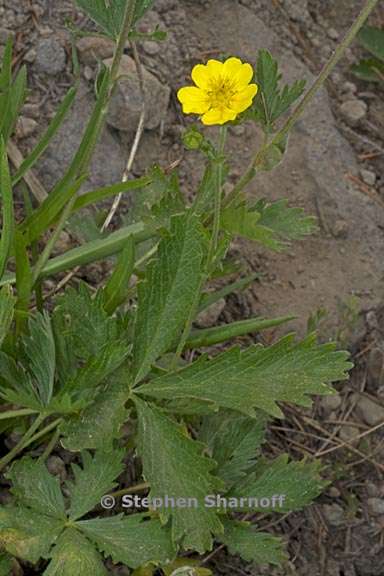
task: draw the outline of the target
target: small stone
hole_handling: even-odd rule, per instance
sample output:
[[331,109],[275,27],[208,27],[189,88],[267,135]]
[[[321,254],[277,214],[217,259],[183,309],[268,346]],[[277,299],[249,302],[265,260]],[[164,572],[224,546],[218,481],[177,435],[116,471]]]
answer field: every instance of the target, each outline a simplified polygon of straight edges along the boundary
[[384,514],[384,499],[375,497],[371,498],[368,498],[367,502],[368,508],[369,513],[373,516],[379,516]]
[[339,38],[339,32],[335,29],[333,28],[329,28],[327,31],[328,37],[333,40],[338,40]]
[[[120,79],[111,99],[107,119],[107,123],[114,128],[127,132],[135,133],[140,118],[142,107],[142,93],[140,87],[140,83],[134,60],[127,55],[123,55],[119,71]],[[145,95],[146,114],[145,127],[150,130],[157,128],[165,118],[167,112],[170,96],[170,88],[166,85],[162,84],[154,75],[143,67],[143,75]],[[106,66],[110,67],[112,63],[112,59],[108,59],[103,61]]]
[[367,361],[367,367],[369,375],[373,382],[375,384],[380,386],[384,384],[384,350],[378,347],[374,347],[369,353]]
[[342,400],[339,394],[335,394],[333,395],[328,395],[322,398],[321,401],[321,405],[325,412],[328,413],[338,409],[341,406]]
[[337,503],[331,504],[326,504],[322,506],[323,513],[327,522],[332,526],[338,526],[342,525],[345,521],[345,517],[343,508]]
[[6,28],[2,28],[1,26],[0,31],[0,44],[6,44],[8,39],[8,38],[12,37],[13,39],[14,35],[14,32]]
[[54,455],[52,455],[48,458],[47,463],[47,467],[50,473],[56,476],[59,476],[62,481],[66,480],[67,474],[67,473],[64,461],[59,457]]
[[331,486],[328,491],[329,496],[333,498],[339,498],[341,495],[341,493],[339,489],[334,486]]
[[356,444],[358,441],[357,437],[359,436],[360,432],[359,428],[352,425],[342,425],[338,434],[339,438],[344,442],[348,443],[349,444]]
[[143,42],[143,48],[145,52],[149,55],[153,56],[158,54],[160,50],[160,46],[159,46],[158,42],[148,40],[148,41]]
[[371,426],[374,426],[384,421],[384,407],[375,402],[369,398],[364,396],[360,396],[357,402],[356,408],[356,412],[361,419],[367,424]]
[[370,186],[374,186],[376,182],[377,177],[375,173],[373,171],[365,169],[361,169],[360,173],[363,180],[366,184]]
[[84,65],[83,74],[84,78],[88,81],[91,81],[94,77],[94,72],[92,68],[90,66],[86,65],[85,67]]
[[245,127],[242,125],[235,125],[230,127],[230,131],[233,135],[238,136],[243,136],[245,132]]
[[368,497],[373,498],[378,496],[379,494],[379,490],[377,486],[377,485],[372,482],[367,482],[366,487],[366,492],[368,496]]
[[204,328],[214,326],[217,322],[220,315],[225,307],[226,303],[225,299],[222,298],[201,312],[198,316],[195,322],[199,327]]
[[347,81],[343,83],[342,88],[342,92],[348,94],[352,95],[356,94],[357,90],[357,85],[349,81]]
[[50,75],[56,75],[64,71],[66,63],[66,54],[62,45],[54,38],[44,38],[38,43],[35,64],[38,71]]
[[56,243],[55,244],[55,251],[62,253],[68,250],[72,245],[71,238],[70,236],[66,231],[62,231]]
[[18,139],[22,139],[27,137],[33,134],[37,127],[38,123],[32,118],[27,117],[23,116],[20,116],[17,121],[16,126],[15,132]]
[[33,48],[31,48],[24,56],[24,61],[32,64],[33,63],[35,62],[37,53],[36,54],[36,50]]
[[332,232],[336,239],[337,238],[347,238],[349,229],[348,223],[344,220],[338,219],[333,226]]
[[341,105],[340,110],[346,121],[352,126],[356,126],[360,121],[364,119],[366,115],[368,110],[368,106],[364,101],[356,99],[348,99]]
[[115,45],[113,41],[107,38],[90,36],[79,39],[76,45],[79,55],[80,61],[87,65],[91,65],[110,57],[113,55]]

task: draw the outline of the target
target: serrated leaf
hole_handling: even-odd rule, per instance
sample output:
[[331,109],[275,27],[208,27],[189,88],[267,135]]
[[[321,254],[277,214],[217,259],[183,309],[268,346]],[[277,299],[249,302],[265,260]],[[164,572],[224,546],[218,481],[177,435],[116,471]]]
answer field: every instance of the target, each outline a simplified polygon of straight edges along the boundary
[[51,475],[43,462],[28,457],[24,457],[12,465],[6,476],[12,483],[11,491],[22,505],[26,506],[39,513],[45,514],[54,518],[62,519],[66,518],[64,501],[60,486],[59,478]]
[[13,295],[12,286],[6,285],[1,288],[0,293],[0,348],[12,324],[16,299]]
[[102,558],[93,545],[77,530],[71,529],[67,529],[59,538],[50,556],[52,561],[42,575],[47,576],[84,576],[88,575],[97,576],[107,576],[108,573],[103,563]]
[[116,451],[105,453],[98,450],[93,457],[87,452],[83,452],[82,457],[82,468],[75,464],[71,465],[74,475],[74,481],[68,484],[71,502],[69,513],[71,520],[76,520],[84,515],[100,503],[101,497],[108,493],[116,484],[115,480],[119,476],[123,469],[122,459],[123,453],[119,450],[114,450]]
[[51,517],[46,516],[28,508],[19,506],[12,506],[10,507],[0,507],[0,547],[13,555],[29,562],[35,563],[42,557],[46,557],[49,553],[51,547],[62,531],[64,527],[63,522]]
[[227,546],[229,552],[233,555],[239,555],[247,562],[255,562],[259,564],[266,564],[279,565],[287,559],[282,540],[267,533],[257,532],[249,525],[245,523],[236,522],[231,520],[224,520],[224,534],[219,537],[220,542]]
[[[228,498],[253,498],[257,500],[251,504],[244,501],[243,503],[239,502],[240,511],[249,510],[263,512],[274,512],[283,513],[295,510],[299,510],[314,500],[323,490],[327,484],[320,476],[320,462],[288,461],[288,455],[283,455],[271,462],[259,462],[259,471],[250,474],[229,492]],[[269,499],[269,504],[265,501],[263,506],[262,498]],[[279,495],[283,497],[282,502],[278,500]],[[273,504],[274,495],[276,499]]]
[[195,399],[204,400],[215,405],[240,411],[253,417],[255,408],[259,408],[272,415],[280,418],[284,415],[276,402],[291,402],[304,406],[311,406],[310,394],[326,394],[330,392],[329,384],[333,381],[347,379],[347,372],[353,365],[347,361],[348,353],[335,350],[335,345],[331,343],[321,345],[317,344],[315,334],[300,342],[296,343],[293,335],[288,335],[269,348],[258,345],[243,351],[235,347],[210,360],[204,356],[192,364],[175,372],[156,378],[138,388],[136,393],[162,399]]
[[62,426],[61,431],[64,437],[61,442],[66,450],[75,451],[80,451],[86,449],[98,449],[108,452],[112,450],[114,440],[119,437],[121,427],[128,417],[128,411],[125,406],[129,396],[129,392],[126,382],[116,381],[102,387],[92,403],[87,407],[77,416],[73,416],[66,420]]
[[33,378],[34,386],[43,405],[47,406],[52,398],[55,373],[55,345],[51,323],[48,313],[44,312],[43,314],[38,313],[30,319],[28,324],[29,330],[29,335],[23,338],[23,349],[29,361],[29,368]]
[[134,514],[127,516],[120,515],[106,518],[99,518],[77,522],[77,526],[88,536],[106,556],[110,556],[115,563],[120,562],[132,568],[137,568],[148,563],[161,564],[171,562],[175,555],[175,550],[172,544],[169,528],[161,526],[160,520],[148,518],[147,514]]
[[[122,24],[127,0],[76,0],[76,2],[80,8],[86,12],[96,23],[102,27],[107,34],[114,38],[118,38]],[[153,4],[153,0],[136,0],[134,23],[138,21]]]
[[373,82],[378,82],[384,80],[384,62],[374,58],[370,58],[361,60],[358,64],[351,67],[351,70],[355,76],[363,80]]
[[260,214],[259,224],[273,231],[278,240],[285,241],[296,240],[313,233],[317,230],[316,219],[311,216],[306,216],[303,208],[289,207],[286,198],[269,204],[266,200],[259,200],[254,207]]
[[374,55],[377,58],[382,61],[384,61],[384,30],[373,26],[364,26],[360,31],[358,35],[358,39],[361,45]]
[[204,499],[206,495],[211,493],[219,486],[218,481],[211,475],[211,471],[215,464],[212,460],[202,456],[203,445],[187,437],[179,426],[159,409],[136,399],[139,420],[138,439],[138,451],[142,459],[143,467],[143,476],[149,483],[151,488],[150,497],[154,498],[158,497],[163,498],[168,497],[185,499],[190,498],[196,499],[197,507],[193,506],[185,508],[163,508],[160,512],[162,523],[172,519],[172,535],[173,541],[182,543],[184,549],[193,549],[202,552],[212,547],[212,534],[220,533],[222,526],[215,512],[204,505]]
[[0,389],[0,396],[7,402],[33,409],[39,411],[44,407],[41,402],[34,389],[30,375],[25,371],[21,365],[16,363],[12,357],[0,351],[0,376],[3,385]]
[[261,445],[264,440],[266,420],[264,413],[258,413],[256,420],[238,413],[229,411],[220,411],[222,412],[204,418],[199,434],[199,439],[208,446],[210,455],[217,463],[216,474],[229,485],[239,481],[255,463],[255,458],[259,455]]
[[[0,139],[0,183],[1,205],[2,210],[1,214],[2,220],[2,226],[0,240],[0,279],[1,279],[6,268],[12,241],[14,229],[14,217],[13,196],[11,180],[6,148],[2,136]],[[0,98],[0,110],[2,109]]]
[[159,245],[157,258],[147,266],[145,280],[138,286],[138,307],[135,331],[133,354],[133,368],[136,383],[146,376],[153,362],[173,345],[175,339],[182,330],[189,313],[195,302],[201,281],[205,241],[205,236],[199,221],[195,216],[188,214],[172,218],[170,235],[162,240]]

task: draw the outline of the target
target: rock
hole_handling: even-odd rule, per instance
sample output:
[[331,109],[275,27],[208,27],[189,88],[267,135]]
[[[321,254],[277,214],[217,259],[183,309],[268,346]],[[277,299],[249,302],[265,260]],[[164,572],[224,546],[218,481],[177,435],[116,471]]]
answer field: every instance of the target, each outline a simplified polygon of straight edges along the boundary
[[335,238],[344,238],[344,239],[348,237],[349,226],[347,222],[344,220],[340,219],[335,222],[332,231]]
[[363,180],[366,184],[370,186],[374,186],[376,182],[377,177],[375,173],[373,171],[365,169],[361,169],[360,173]]
[[308,0],[284,0],[284,6],[291,19],[300,22],[304,23],[310,20],[310,17],[308,9]]
[[326,504],[322,506],[322,510],[325,518],[328,523],[332,526],[339,526],[345,523],[345,517],[343,508],[337,503],[332,504]]
[[369,513],[373,516],[377,516],[384,515],[384,499],[375,497],[370,497],[372,498],[368,498],[367,502],[368,508]]
[[329,395],[322,397],[321,401],[321,405],[325,412],[328,413],[338,409],[341,406],[342,400],[339,394],[335,394],[333,395]]
[[148,40],[143,42],[143,48],[145,52],[149,55],[153,56],[158,54],[160,52],[161,48],[158,42]]
[[6,28],[0,27],[0,44],[2,44],[3,45],[7,43],[8,38],[13,38],[14,36],[14,32]]
[[378,496],[379,492],[378,486],[372,482],[368,481],[366,485],[366,492],[368,496],[368,497],[373,498]]
[[368,373],[374,384],[379,387],[384,384],[384,352],[382,348],[376,347],[369,352],[367,361],[367,365]]
[[[73,106],[62,126],[36,167],[38,176],[48,190],[53,187],[68,166],[80,142],[88,120],[92,112],[94,104],[94,91],[89,89],[87,84],[83,81],[80,86]],[[102,132],[100,139],[97,145],[90,165],[89,178],[83,186],[81,191],[86,191],[112,184],[120,181],[126,165],[126,152],[106,126]]]
[[21,139],[25,138],[33,134],[37,128],[38,124],[33,118],[23,116],[19,116],[17,121],[15,130],[16,138]]
[[33,48],[31,48],[24,56],[24,61],[30,63],[34,63],[36,59],[37,54],[35,49]]
[[352,126],[356,126],[362,120],[366,117],[368,109],[367,105],[364,101],[356,99],[348,99],[341,105],[340,110],[346,121]]
[[95,62],[104,60],[113,56],[115,44],[113,41],[107,38],[90,36],[80,38],[76,44],[76,46],[79,53],[79,58],[81,62],[87,65],[93,65]]
[[339,32],[335,29],[331,27],[327,30],[327,34],[330,39],[335,40],[335,41],[339,39]]
[[86,65],[83,69],[83,74],[84,78],[88,81],[91,81],[95,76],[94,71],[90,66]]
[[358,398],[355,410],[358,416],[367,424],[371,426],[375,426],[381,422],[384,422],[384,407],[375,402],[369,398],[364,396]]
[[335,486],[331,486],[328,491],[329,496],[333,498],[338,498],[342,495],[341,494],[340,490],[336,487]]
[[210,327],[215,325],[220,315],[225,308],[226,302],[224,298],[222,298],[204,310],[200,313],[195,321],[196,325],[202,328]]
[[67,476],[67,472],[66,469],[65,464],[61,458],[57,456],[53,455],[51,455],[47,460],[47,467],[50,473],[56,476],[59,476],[61,480],[62,481],[66,480]]
[[35,64],[37,71],[50,75],[56,75],[64,71],[66,64],[66,54],[62,45],[54,38],[46,38],[39,41],[37,48]]
[[344,442],[354,445],[358,443],[358,439],[355,439],[359,436],[360,432],[359,428],[352,425],[342,425],[338,434],[339,438]]
[[347,81],[343,83],[342,88],[342,92],[348,94],[352,95],[356,94],[357,90],[357,85],[349,81]]
[[[119,72],[121,76],[116,89],[112,97],[107,117],[107,121],[110,126],[119,130],[133,133],[136,131],[140,116],[142,103],[142,97],[139,80],[134,60],[128,56],[124,54],[121,64]],[[146,113],[145,127],[148,129],[154,129],[158,127],[166,115],[170,97],[170,88],[162,83],[151,73],[144,68],[143,73],[145,93]],[[111,66],[112,60],[108,59],[103,61],[107,66]]]

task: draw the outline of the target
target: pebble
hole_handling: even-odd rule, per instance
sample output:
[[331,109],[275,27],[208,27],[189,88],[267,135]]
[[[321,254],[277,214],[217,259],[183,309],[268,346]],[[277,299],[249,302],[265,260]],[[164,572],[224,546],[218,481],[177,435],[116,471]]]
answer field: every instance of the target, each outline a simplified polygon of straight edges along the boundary
[[356,412],[361,419],[367,424],[371,426],[375,426],[381,422],[384,422],[384,407],[364,396],[358,398],[356,406]]
[[357,85],[349,81],[347,81],[343,83],[342,88],[342,92],[345,93],[352,95],[356,94],[357,90]]
[[326,396],[321,399],[321,405],[325,412],[331,412],[338,409],[341,406],[342,400],[339,394],[333,394],[335,395],[330,395]]
[[18,139],[22,139],[26,138],[34,133],[38,125],[37,121],[32,118],[26,117],[24,116],[20,116],[17,121],[15,132]]
[[336,503],[331,504],[326,504],[322,506],[323,513],[327,522],[332,526],[339,526],[343,524],[345,520],[344,511],[342,507]]
[[226,299],[222,298],[201,312],[197,317],[195,322],[199,327],[203,328],[210,327],[214,326],[217,322],[220,315],[224,309],[226,304]]
[[347,221],[339,219],[335,222],[332,231],[335,238],[346,238],[348,237],[349,227]]
[[361,169],[360,173],[363,180],[366,184],[370,186],[374,186],[376,182],[377,177],[375,173],[373,171],[366,169]]
[[7,41],[9,37],[14,37],[14,33],[10,30],[6,28],[1,27],[0,30],[0,44],[6,44]]
[[149,55],[157,55],[160,51],[160,47],[158,42],[148,40],[144,42],[142,46],[145,52]]
[[47,463],[47,467],[50,473],[56,476],[59,476],[62,481],[66,480],[67,474],[67,473],[64,461],[59,457],[54,455],[52,455],[48,458]]
[[235,125],[230,127],[230,131],[233,135],[238,136],[243,136],[245,133],[245,128],[244,126],[239,124],[240,125]]
[[36,59],[37,54],[35,49],[33,48],[31,48],[24,56],[24,61],[30,63],[34,63]]
[[48,75],[56,75],[64,71],[66,63],[66,54],[62,45],[54,38],[44,38],[38,43],[35,63],[37,70]]
[[338,434],[338,435],[341,440],[350,444],[354,444],[358,443],[357,437],[360,433],[360,432],[359,428],[352,425],[342,425]]
[[360,121],[364,119],[367,114],[368,108],[367,104],[363,101],[358,99],[348,99],[341,105],[340,110],[346,121],[352,126],[356,126]]
[[329,28],[327,31],[328,37],[333,40],[338,40],[339,38],[339,32],[335,29],[333,28]]
[[368,497],[373,498],[378,496],[378,492],[379,492],[377,485],[372,482],[368,481],[366,485],[366,492],[368,496]]
[[384,499],[375,497],[371,497],[373,498],[368,498],[367,502],[369,513],[373,516],[377,516],[384,515]]
[[102,37],[84,37],[78,40],[76,44],[80,61],[87,65],[91,65],[99,61],[103,60],[112,56],[114,52],[114,47],[115,45],[113,41]]

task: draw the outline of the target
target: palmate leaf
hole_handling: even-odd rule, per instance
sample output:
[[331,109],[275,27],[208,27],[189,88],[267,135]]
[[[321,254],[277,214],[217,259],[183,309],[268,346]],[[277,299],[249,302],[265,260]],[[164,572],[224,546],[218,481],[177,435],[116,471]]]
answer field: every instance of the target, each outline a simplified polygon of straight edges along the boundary
[[71,503],[69,511],[69,515],[72,520],[80,518],[95,507],[100,501],[101,497],[107,493],[116,485],[115,480],[124,468],[122,462],[123,452],[116,450],[112,452],[104,453],[98,450],[93,457],[87,452],[82,453],[83,464],[81,469],[77,464],[72,465],[74,476],[74,482],[69,484],[69,488]]
[[253,530],[249,524],[234,521],[226,519],[224,522],[225,533],[219,537],[220,542],[226,545],[230,553],[234,555],[240,555],[246,562],[255,562],[259,564],[268,564],[279,565],[287,559],[282,540],[267,533],[257,532]]
[[102,558],[93,545],[77,530],[71,529],[67,529],[59,538],[50,556],[51,561],[47,569],[44,571],[43,576],[73,576],[78,575],[107,576],[108,573],[103,563]]
[[370,52],[377,58],[383,62],[384,62],[384,29],[371,26],[364,26],[360,31],[358,35],[358,39],[361,45],[365,48]]
[[123,424],[128,419],[128,411],[125,406],[129,396],[129,392],[126,382],[117,380],[102,387],[91,404],[81,411],[79,415],[69,417],[61,427],[61,431],[64,436],[61,442],[65,449],[72,451],[78,451],[86,449],[100,449],[107,452],[112,450],[114,440],[120,436],[120,430]]
[[376,82],[383,81],[384,77],[384,62],[375,58],[371,58],[362,60],[357,64],[352,66],[351,70],[355,76],[363,80],[372,82]]
[[[80,8],[86,12],[97,24],[101,26],[106,33],[111,37],[116,38],[119,36],[123,20],[127,0],[76,0],[76,2]],[[141,18],[153,3],[153,0],[136,0],[136,6],[135,10],[134,23]]]
[[9,506],[5,507],[0,507],[0,548],[5,549],[8,553],[35,564],[42,557],[47,557],[52,545],[57,539],[64,528],[64,523],[57,519],[41,514],[36,511],[20,506]]
[[88,538],[93,541],[106,556],[111,556],[114,563],[121,562],[132,568],[137,568],[148,563],[161,564],[171,562],[175,556],[175,550],[171,540],[170,530],[166,527],[162,527],[160,521],[156,519],[149,519],[147,514],[134,514],[127,516],[119,515],[106,518],[99,518],[77,522],[77,525]]
[[198,439],[208,446],[210,455],[217,463],[216,474],[229,485],[239,481],[255,463],[255,459],[259,454],[261,444],[264,440],[266,420],[264,413],[258,413],[256,420],[235,412],[229,411],[221,411],[220,413],[204,417]]
[[198,218],[190,214],[173,217],[171,221],[171,233],[159,243],[157,258],[147,266],[145,280],[138,286],[138,307],[135,330],[133,354],[133,367],[136,383],[146,376],[153,362],[173,345],[175,339],[182,330],[195,301],[201,283],[203,258],[206,238]]
[[12,486],[11,490],[19,502],[37,512],[59,519],[65,519],[66,516],[63,496],[60,487],[60,483],[58,478],[51,475],[43,462],[35,460],[29,457],[25,457],[14,463],[6,476],[12,482]]
[[214,462],[202,456],[203,445],[189,438],[176,423],[155,406],[136,400],[139,420],[138,450],[143,462],[143,476],[149,483],[151,488],[150,497],[171,497],[175,499],[195,498],[199,507],[177,508],[165,507],[160,511],[162,522],[172,521],[172,537],[175,542],[180,542],[185,549],[193,549],[202,552],[212,547],[212,533],[220,533],[223,529],[215,511],[204,506],[205,495],[213,493],[219,487],[218,480],[211,475],[211,471],[214,466]]
[[[264,512],[274,512],[283,513],[295,510],[299,510],[313,501],[323,490],[327,484],[320,476],[320,462],[288,461],[288,455],[283,455],[271,462],[266,461],[259,461],[255,472],[249,474],[227,494],[228,498],[234,497],[239,499],[239,511],[250,510]],[[247,501],[240,502],[241,498],[254,498],[258,499],[258,505],[247,506]],[[285,496],[281,506],[277,501],[273,504],[272,496]],[[263,506],[263,498],[271,499],[269,505]]]
[[240,411],[250,416],[254,416],[255,408],[259,408],[272,415],[279,418],[284,415],[276,403],[282,401],[295,403],[304,406],[311,406],[310,393],[323,395],[332,392],[329,383],[347,378],[347,372],[353,365],[347,361],[348,353],[335,350],[334,344],[330,343],[321,345],[317,344],[315,334],[296,344],[293,335],[288,335],[269,348],[258,345],[242,351],[235,347],[209,360],[205,355],[192,364],[179,370],[154,379],[136,389],[136,393],[150,396],[154,398],[171,400],[184,399],[204,400],[215,405]]

